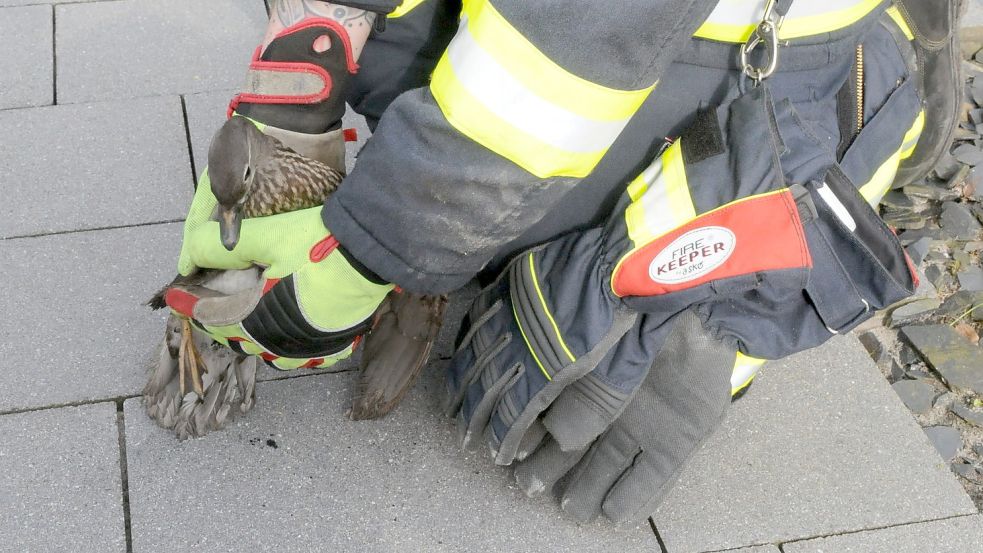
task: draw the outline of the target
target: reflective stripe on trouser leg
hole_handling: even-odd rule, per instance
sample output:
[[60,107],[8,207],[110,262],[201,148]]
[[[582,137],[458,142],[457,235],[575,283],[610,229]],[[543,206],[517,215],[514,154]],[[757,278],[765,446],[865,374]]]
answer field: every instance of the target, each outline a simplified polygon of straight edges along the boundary
[[924,112],[922,109],[917,115],[911,127],[904,136],[901,148],[881,164],[869,181],[860,187],[860,192],[870,205],[876,207],[890,188],[895,178],[901,160],[911,156],[916,146],[925,122]]
[[737,352],[734,368],[731,379],[731,395],[735,395],[749,386],[766,360],[752,357]]

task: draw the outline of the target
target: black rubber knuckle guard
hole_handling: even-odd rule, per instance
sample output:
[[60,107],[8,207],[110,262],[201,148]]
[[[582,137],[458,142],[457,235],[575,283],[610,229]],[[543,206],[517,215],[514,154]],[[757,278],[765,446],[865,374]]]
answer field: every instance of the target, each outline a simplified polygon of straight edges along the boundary
[[256,308],[241,324],[250,337],[273,354],[281,357],[298,358],[310,358],[323,357],[338,353],[348,347],[356,337],[367,332],[371,327],[371,317],[344,330],[335,332],[323,332],[314,327],[306,320],[299,306],[292,276],[280,281],[262,298]]

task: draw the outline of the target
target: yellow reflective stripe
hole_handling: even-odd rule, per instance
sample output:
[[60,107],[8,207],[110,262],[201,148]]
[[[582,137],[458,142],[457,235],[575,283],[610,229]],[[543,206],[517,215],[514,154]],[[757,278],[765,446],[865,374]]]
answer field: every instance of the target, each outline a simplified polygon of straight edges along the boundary
[[914,35],[910,27],[901,14],[896,6],[893,5],[887,9],[886,12],[897,25],[909,41],[914,40]]
[[609,88],[579,77],[567,71],[543,54],[517,30],[488,2],[473,2],[465,8],[468,33],[478,45],[515,79],[538,96],[586,118],[601,121],[614,121],[630,118],[637,110],[655,85],[639,90],[621,90]]
[[[884,0],[825,0],[821,2],[793,2],[779,32],[780,39],[791,39],[817,35],[834,31],[847,27],[858,21],[882,4]],[[697,30],[694,36],[718,41],[738,43],[747,41],[763,16],[765,0],[721,0],[708,18]]]
[[925,122],[925,111],[921,110],[914,121],[912,126],[905,135],[902,143],[900,159],[905,159],[911,156],[914,152],[919,138],[924,128]]
[[[310,359],[304,358],[299,359],[295,358],[279,357],[270,362],[276,369],[284,371],[295,370],[301,368],[305,365],[310,362]],[[353,351],[351,345],[341,351],[331,355],[323,357],[323,361],[312,368],[327,368],[337,363],[340,359],[345,358],[351,355]]]
[[860,187],[860,193],[872,207],[877,207],[883,197],[889,190],[894,180],[901,160],[907,158],[913,153],[920,135],[924,127],[925,121],[924,111],[920,111],[909,130],[905,133],[900,149],[890,156],[875,172],[869,181]]
[[387,18],[397,18],[401,17],[415,8],[419,5],[425,1],[423,0],[404,0],[401,5],[397,7],[394,11],[387,15]]
[[638,91],[615,90],[587,81],[566,71],[544,55],[504,19],[488,2],[470,1],[467,6],[457,34],[438,63],[431,80],[431,90],[446,119],[463,134],[541,178],[556,176],[583,177],[590,173],[655,85]]
[[876,207],[890,188],[895,178],[900,161],[901,155],[900,150],[890,156],[875,172],[871,179],[860,188],[860,193],[872,207]]
[[512,308],[514,317],[520,332],[527,346],[527,350],[528,350],[541,371],[548,381],[553,380],[536,354],[523,328],[513,302]]
[[740,352],[737,352],[731,379],[731,394],[733,395],[737,393],[748,386],[766,361],[765,359],[756,358],[745,355]]
[[629,187],[629,194],[633,201],[626,209],[626,223],[629,236],[636,248],[651,241],[694,218],[696,214],[690,194],[681,151],[681,142],[678,141],[671,146],[636,178]]
[[731,395],[734,396],[742,390],[748,387],[751,383],[756,375],[756,373],[750,375],[746,380],[739,384],[735,386],[732,380]]
[[531,251],[528,257],[530,274],[543,309],[553,328],[556,336],[563,350],[571,362],[575,362],[577,360],[566,344],[546,302],[538,282],[537,276],[535,271],[533,254]]
[[546,144],[529,134],[505,122],[463,88],[450,71],[441,71],[442,61],[437,67],[431,82],[431,90],[445,117],[451,125],[474,141],[508,159],[538,177],[562,176],[581,177],[588,175],[603,155],[603,151],[589,156],[565,151]]

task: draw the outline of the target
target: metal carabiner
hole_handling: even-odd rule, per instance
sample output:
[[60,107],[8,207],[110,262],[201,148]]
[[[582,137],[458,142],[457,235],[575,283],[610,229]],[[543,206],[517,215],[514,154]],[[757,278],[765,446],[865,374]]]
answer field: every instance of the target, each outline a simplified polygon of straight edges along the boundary
[[[740,50],[742,71],[757,83],[771,76],[777,68],[778,64],[780,42],[778,34],[785,17],[776,14],[776,0],[767,0],[764,15],[761,21],[752,33],[746,43],[742,45]],[[750,58],[752,53],[762,44],[767,48],[766,63],[762,68],[752,64]]]

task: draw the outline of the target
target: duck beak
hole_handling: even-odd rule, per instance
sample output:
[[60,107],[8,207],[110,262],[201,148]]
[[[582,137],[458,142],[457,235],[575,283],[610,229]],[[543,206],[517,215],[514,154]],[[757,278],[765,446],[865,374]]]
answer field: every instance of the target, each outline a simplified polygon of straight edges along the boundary
[[218,222],[219,222],[222,244],[228,251],[232,251],[238,243],[242,218],[240,207],[225,208],[220,206]]

